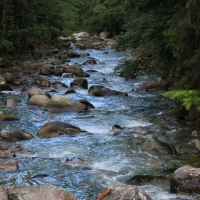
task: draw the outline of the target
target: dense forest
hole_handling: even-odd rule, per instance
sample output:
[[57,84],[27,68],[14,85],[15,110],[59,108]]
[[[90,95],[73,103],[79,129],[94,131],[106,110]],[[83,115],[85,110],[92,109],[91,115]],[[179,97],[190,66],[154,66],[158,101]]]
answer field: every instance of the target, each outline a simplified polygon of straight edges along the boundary
[[83,1],[77,0],[16,0],[1,0],[0,5],[0,56],[10,58],[19,54],[22,54],[35,43],[39,44],[52,45],[59,35],[67,36],[74,32],[83,31],[88,31],[91,35],[100,33],[102,31],[109,31],[112,37],[117,39],[116,49],[125,49],[130,48],[134,49],[139,47],[144,49],[144,55],[138,60],[132,62],[125,66],[116,68],[117,72],[127,77],[140,71],[141,67],[147,69],[151,69],[160,73],[163,79],[167,79],[175,89],[183,89],[196,90],[200,89],[200,83],[199,79],[200,75],[200,0],[168,0],[164,1],[154,0],[126,0],[122,1],[116,0],[87,0]]

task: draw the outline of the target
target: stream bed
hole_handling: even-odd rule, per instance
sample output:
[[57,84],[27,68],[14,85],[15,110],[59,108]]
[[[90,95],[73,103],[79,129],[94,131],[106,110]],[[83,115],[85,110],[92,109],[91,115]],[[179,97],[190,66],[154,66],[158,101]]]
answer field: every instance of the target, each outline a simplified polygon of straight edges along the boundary
[[[106,187],[116,184],[125,183],[133,177],[139,175],[164,176],[166,178],[139,186],[155,200],[188,200],[193,198],[189,196],[173,194],[170,193],[169,177],[175,169],[187,164],[187,158],[179,155],[159,155],[141,151],[141,145],[145,139],[155,135],[163,141],[173,145],[177,144],[181,137],[188,137],[195,128],[189,124],[175,124],[162,121],[159,114],[165,109],[169,109],[174,107],[173,103],[169,100],[163,98],[163,91],[135,92],[141,83],[158,80],[158,77],[154,75],[144,75],[131,80],[126,80],[125,78],[113,76],[114,67],[131,55],[129,51],[123,52],[117,52],[109,46],[98,50],[92,49],[82,50],[72,45],[72,49],[79,53],[88,53],[90,56],[71,59],[67,64],[77,63],[81,64],[93,57],[98,63],[94,65],[88,65],[82,66],[83,70],[89,73],[91,77],[87,77],[89,87],[93,85],[101,85],[108,88],[128,93],[128,96],[116,96],[98,97],[90,95],[87,89],[75,87],[76,93],[65,94],[65,91],[61,90],[56,93],[51,92],[52,88],[43,88],[52,95],[59,94],[71,99],[85,99],[96,107],[86,111],[74,112],[51,113],[40,107],[27,105],[28,97],[20,92],[23,87],[17,86],[13,87],[14,93],[9,93],[1,94],[0,103],[0,110],[8,115],[14,116],[20,120],[4,121],[0,121],[0,129],[20,128],[32,134],[36,137],[28,141],[10,142],[0,141],[0,143],[10,146],[21,145],[34,153],[26,156],[18,154],[17,156],[19,170],[15,172],[6,172],[0,171],[0,186],[18,185],[20,184],[27,185],[49,183],[57,186],[62,187],[71,192],[81,200],[94,200]],[[60,121],[68,123],[78,127],[86,132],[71,136],[63,135],[58,137],[43,139],[37,137],[37,132],[42,125],[50,121]],[[115,136],[107,134],[111,131],[113,125],[117,125],[134,129],[130,135],[125,132]],[[5,100],[9,97],[17,98],[22,101],[16,108],[9,108],[5,106]],[[74,78],[65,78],[62,76],[53,76],[48,77],[51,82],[58,81],[64,83],[69,87]],[[193,166],[199,167],[199,164],[194,161]],[[76,158],[78,162],[68,162]],[[42,60],[42,62],[48,62],[48,60]]]

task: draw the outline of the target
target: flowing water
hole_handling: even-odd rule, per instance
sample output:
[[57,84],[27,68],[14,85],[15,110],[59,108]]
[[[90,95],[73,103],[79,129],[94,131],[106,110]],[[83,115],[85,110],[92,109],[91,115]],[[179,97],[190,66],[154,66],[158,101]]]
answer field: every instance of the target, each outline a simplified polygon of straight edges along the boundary
[[[159,116],[160,111],[173,107],[173,103],[163,98],[163,92],[153,91],[141,93],[136,92],[138,85],[148,81],[157,80],[157,77],[153,75],[147,75],[141,76],[134,80],[126,80],[120,77],[112,76],[113,70],[115,66],[125,59],[130,56],[130,52],[117,52],[110,47],[99,50],[90,49],[83,51],[73,46],[71,48],[80,53],[89,53],[90,57],[71,59],[69,64],[76,63],[82,63],[91,57],[97,60],[97,65],[91,65],[83,66],[84,71],[93,70],[97,72],[90,72],[90,77],[87,78],[89,86],[99,84],[112,89],[122,91],[128,93],[128,97],[121,96],[97,97],[88,94],[88,90],[75,87],[76,93],[64,95],[67,97],[73,99],[79,99],[83,98],[87,100],[96,107],[87,111],[75,112],[52,113],[45,111],[42,107],[29,106],[25,104],[29,98],[25,95],[20,94],[20,87],[14,87],[15,93],[2,95],[0,102],[0,110],[7,114],[19,118],[19,120],[7,121],[1,121],[0,129],[22,128],[36,137],[30,141],[10,142],[1,142],[9,146],[15,146],[19,144],[33,152],[32,154],[26,156],[18,154],[19,171],[15,172],[0,172],[0,186],[6,186],[16,184],[30,185],[35,184],[50,183],[66,189],[76,195],[80,200],[85,199],[94,200],[97,195],[107,187],[114,184],[125,183],[131,178],[136,175],[149,175],[156,176],[163,175],[168,177],[173,173],[169,170],[182,166],[184,160],[175,155],[171,156],[163,156],[141,151],[140,147],[145,138],[156,135],[162,140],[171,144],[176,144],[179,140],[181,135],[190,135],[192,130],[189,125],[183,126],[164,123]],[[37,137],[37,132],[44,123],[56,120],[65,122],[79,127],[87,132],[72,136],[63,136],[45,139],[41,139]],[[192,197],[173,194],[170,193],[168,178],[163,181],[157,182],[140,186],[155,200],[174,199],[181,200],[192,199]],[[114,136],[108,134],[114,124],[134,129],[144,127],[139,131],[134,131],[130,134],[122,133],[120,135]],[[5,99],[9,97],[19,98],[22,102],[17,108],[13,109],[5,107]],[[69,86],[74,78],[67,78],[52,76],[48,78],[52,81],[61,81]],[[65,161],[67,158],[81,158],[74,162]],[[57,94],[63,95],[66,92],[61,90]],[[53,88],[45,88],[47,92]]]

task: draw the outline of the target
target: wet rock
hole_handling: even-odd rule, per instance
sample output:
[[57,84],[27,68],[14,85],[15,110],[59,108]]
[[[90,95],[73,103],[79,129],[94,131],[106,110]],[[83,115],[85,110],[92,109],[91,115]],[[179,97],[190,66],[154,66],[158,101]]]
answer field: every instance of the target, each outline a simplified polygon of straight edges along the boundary
[[147,194],[141,189],[136,186],[120,185],[113,185],[115,186],[111,186],[105,190],[105,191],[98,195],[98,198],[102,200],[132,200],[130,199],[139,200],[151,200],[150,196]]
[[132,185],[136,185],[138,186],[148,184],[153,184],[153,182],[159,182],[164,180],[165,181],[166,181],[166,177],[162,176],[145,175],[144,175],[137,175],[133,177],[126,182],[127,184]]
[[87,32],[80,32],[78,33],[74,33],[73,36],[74,36],[76,40],[82,40],[84,38],[89,38],[90,36],[91,35]]
[[193,139],[188,142],[182,145],[179,149],[179,153],[200,153],[200,139]]
[[165,83],[163,82],[155,81],[151,81],[153,82],[149,82],[141,84],[139,88],[136,90],[139,92],[145,92],[153,89],[160,90],[166,90],[165,85]]
[[4,115],[1,111],[0,114],[0,120],[5,120],[10,121],[15,120],[19,120],[19,119],[13,116],[8,115]]
[[68,57],[71,58],[79,58],[80,56],[81,55],[76,52],[72,50],[68,50],[67,53]]
[[96,96],[110,96],[117,95],[124,96],[128,96],[128,94],[127,93],[114,90],[109,89],[99,85],[95,85],[97,86],[92,86],[89,88],[88,93],[93,95]]
[[72,134],[81,133],[81,129],[80,129],[77,127],[63,122],[57,121],[51,121],[53,122],[49,122],[45,124],[41,127],[37,133],[38,136],[44,138],[54,137],[59,136],[65,134]]
[[56,65],[60,65],[65,63],[65,61],[61,59],[53,59],[52,61],[51,59],[51,64]]
[[50,87],[51,83],[48,78],[47,78],[43,76],[39,77],[32,83],[32,85],[36,85],[40,87]]
[[62,77],[67,78],[74,78],[75,76],[75,74],[71,73],[67,73]]
[[190,110],[188,114],[189,120],[192,121],[198,121],[199,124],[200,120],[200,112],[197,108],[196,106],[193,106]]
[[9,148],[4,150],[4,154],[5,153],[10,157],[18,157],[16,158],[21,157],[29,157],[35,155],[35,153],[34,153],[20,145],[16,146],[17,147],[12,146]]
[[72,87],[77,86],[75,87],[80,87],[84,89],[88,89],[88,83],[87,79],[79,78],[77,78],[73,80],[74,81],[70,83],[71,88]]
[[70,89],[66,91],[65,94],[76,93],[76,91],[72,89]]
[[0,158],[8,158],[8,157],[7,153],[1,150],[0,151]]
[[115,125],[111,128],[113,129],[106,134],[110,135],[114,135],[112,136],[119,135],[123,135],[135,133],[146,133],[147,131],[145,128],[140,126],[136,127],[129,127],[131,128],[126,127],[122,127],[118,125]]
[[110,37],[110,33],[108,31],[104,31],[100,33],[99,34],[99,38],[104,39],[102,40],[107,39]]
[[13,158],[9,159],[5,160],[7,161],[3,160],[3,163],[0,159],[0,170],[5,171],[17,171],[18,170],[18,166],[17,161],[15,158]]
[[82,77],[87,77],[91,76],[87,73],[83,71],[83,69],[78,66],[74,65],[76,66],[73,65],[71,66],[69,66],[64,69],[64,72],[67,73],[71,73],[75,75],[75,76]]
[[52,112],[65,112],[78,111],[87,110],[89,107],[86,102],[82,102],[75,100],[77,101],[72,101],[72,100],[60,95],[55,95],[49,102],[47,106],[46,105],[45,110]]
[[[89,164],[82,159],[76,156],[70,156],[72,157],[67,157],[65,161],[65,166],[66,164],[69,168],[69,166],[74,168],[74,166],[77,170],[77,168],[82,169],[80,168],[84,169],[82,168],[87,169],[85,168],[89,169]],[[91,170],[91,167],[90,168]]]
[[189,166],[183,166],[185,167],[181,167],[174,172],[170,181],[170,188],[172,193],[176,193],[189,194],[193,195],[194,194],[200,194],[200,168],[196,168]]
[[55,82],[53,83],[52,84],[52,85],[55,89],[60,90],[68,88],[69,87],[65,84],[61,82]]
[[16,141],[25,140],[29,140],[35,137],[29,133],[28,133],[21,129],[17,128],[15,129],[5,130],[1,130],[0,133],[0,138],[1,140]]
[[[108,46],[112,46],[116,44],[116,40],[113,38],[107,38],[109,39],[105,38],[104,41],[103,43],[102,41],[102,43],[104,47]],[[97,47],[97,49],[98,49],[98,48]]]
[[96,60],[95,59],[92,59],[88,60],[81,64],[84,65],[93,65],[97,64]]
[[47,106],[50,101],[50,100],[47,96],[43,95],[33,95],[35,96],[30,96],[32,97],[28,100],[27,104],[31,105],[42,106]]
[[39,88],[33,88],[27,91],[27,93],[29,98],[35,95],[44,95],[48,97],[49,98],[51,98],[51,95],[45,91]]
[[42,184],[44,185],[40,185],[34,186],[36,185],[30,186],[14,186],[4,187],[0,188],[0,199],[5,200],[48,200],[46,199],[53,200],[77,200],[77,199],[73,194],[62,188],[59,188],[53,185],[47,184]]
[[80,100],[75,100],[75,102],[83,104],[87,106],[87,108],[95,108],[93,104],[89,103],[87,100],[83,99],[78,99]]
[[5,79],[3,78],[5,77],[0,76],[0,91],[13,91],[13,89],[7,84]]
[[80,57],[86,57],[91,55],[88,53],[82,53],[81,52]]
[[61,43],[62,47],[69,48],[71,45],[72,44],[68,41],[62,41]]
[[40,66],[40,70],[39,74],[42,75],[53,75],[53,65],[51,64],[42,64],[41,68]]
[[62,69],[58,68],[55,68],[53,71],[53,75],[58,76],[62,76],[63,71],[62,73]]
[[46,107],[45,108],[46,111],[58,113],[56,112],[69,112],[80,111],[87,110],[88,108],[87,106],[81,103],[72,102],[74,103],[65,104],[57,102],[50,101]]
[[[94,49],[95,45],[90,42],[83,41],[85,42],[83,43],[84,42],[78,43],[76,43],[76,46],[81,49],[83,50],[90,49]],[[83,54],[80,54],[81,58]]]
[[7,189],[5,188],[0,188],[0,199],[3,200],[8,200],[8,196]]
[[21,103],[22,102],[18,99],[13,98],[9,98],[7,99],[6,100],[6,106],[9,107],[14,108],[18,106],[20,102]]
[[173,121],[171,122],[178,120],[184,120],[185,118],[184,113],[180,111],[172,110],[164,110],[161,114],[161,118],[165,121]]
[[155,137],[151,137],[151,138],[146,139],[142,145],[141,148],[142,151],[153,152],[161,154],[171,154],[176,152],[175,148],[174,148],[168,144],[161,141]]
[[4,114],[0,111],[0,120],[4,120],[5,118]]
[[3,76],[6,81],[6,83],[10,84],[14,84],[15,80],[13,75],[10,73],[5,73]]
[[67,104],[71,104],[74,102],[70,99],[65,97],[65,96],[60,95],[56,95],[52,97],[51,100],[52,103]]

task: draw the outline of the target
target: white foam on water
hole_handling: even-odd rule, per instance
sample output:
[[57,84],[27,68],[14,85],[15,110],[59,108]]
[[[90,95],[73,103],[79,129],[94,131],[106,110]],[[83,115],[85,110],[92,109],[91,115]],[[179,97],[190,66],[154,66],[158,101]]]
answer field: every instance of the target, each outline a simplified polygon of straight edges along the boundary
[[61,152],[57,153],[59,152],[51,153],[49,155],[50,158],[65,158],[72,155],[72,152],[70,151],[65,151]]
[[173,194],[167,191],[160,187],[149,185],[151,186],[147,186],[147,185],[145,186],[141,186],[140,188],[144,190],[147,194],[149,194],[150,197],[155,200],[176,200],[180,199],[185,200],[191,200],[194,198],[192,197],[183,195]]

